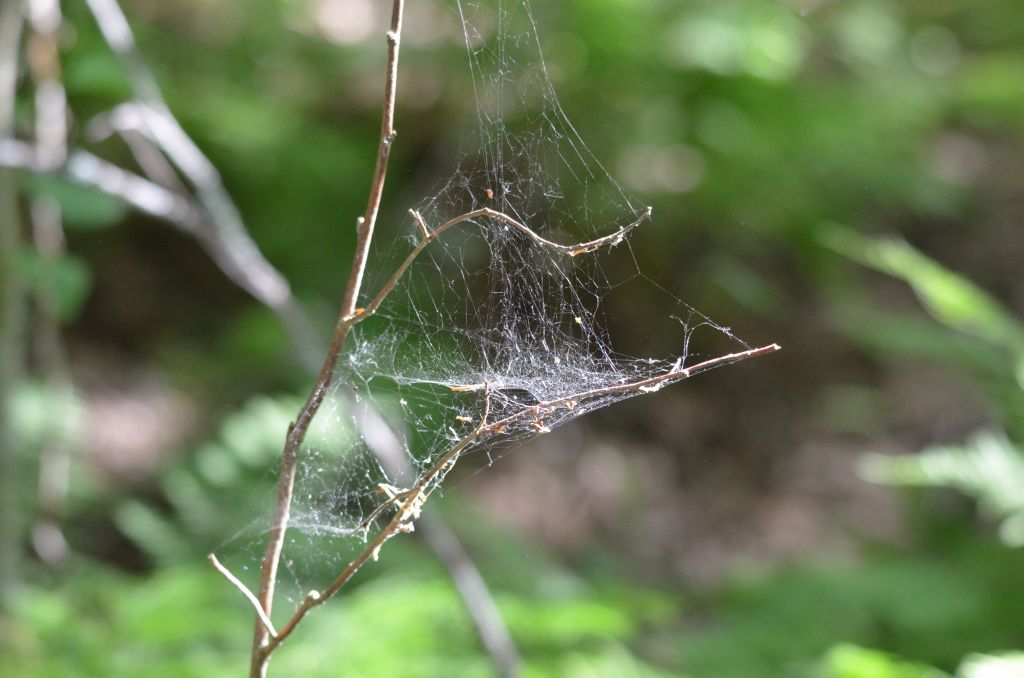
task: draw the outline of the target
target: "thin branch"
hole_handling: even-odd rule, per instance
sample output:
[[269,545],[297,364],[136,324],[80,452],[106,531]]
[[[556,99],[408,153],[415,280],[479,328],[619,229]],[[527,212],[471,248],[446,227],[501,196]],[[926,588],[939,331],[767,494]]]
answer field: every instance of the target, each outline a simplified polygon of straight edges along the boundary
[[58,44],[58,32],[63,21],[58,0],[28,0],[30,33],[27,48],[29,71],[35,84],[35,120],[36,147],[40,164],[47,168],[62,165],[67,155],[67,106],[65,90],[62,83]]
[[113,136],[121,136],[141,169],[152,181],[180,195],[189,195],[189,190],[181,180],[172,163],[164,156],[157,143],[149,134],[135,103],[124,103],[105,113],[93,117],[86,126],[86,135],[91,141],[102,142]]
[[260,621],[265,627],[271,637],[276,637],[278,634],[271,621],[260,605],[255,595],[232,573],[225,566],[220,563],[215,554],[210,553],[207,558],[213,567],[229,582],[239,590],[243,595],[252,605]]
[[504,222],[523,233],[537,244],[554,251],[572,256],[594,251],[605,245],[613,246],[620,243],[629,232],[650,218],[652,213],[652,207],[647,207],[641,215],[631,223],[621,227],[613,233],[590,241],[572,245],[565,245],[554,242],[543,237],[522,222],[507,214],[490,208],[483,208],[475,210],[454,218],[440,226],[429,234],[431,239],[440,235],[446,230],[460,223],[481,217],[486,217]]
[[580,392],[555,399],[539,402],[521,411],[505,417],[486,426],[483,432],[495,432],[512,423],[542,410],[554,410],[574,402],[636,391],[642,393],[651,393],[666,385],[677,382],[716,368],[736,363],[751,358],[766,355],[782,349],[777,343],[766,346],[716,357],[686,368],[675,368],[666,372],[644,379]]
[[397,135],[394,125],[399,56],[404,8],[404,0],[393,0],[390,29],[386,35],[388,46],[388,63],[386,76],[381,131],[376,164],[365,215],[357,222],[357,239],[355,255],[342,307],[342,317],[350,317],[354,315],[368,259],[371,242],[381,203],[391,151]]
[[[298,357],[304,366],[314,371],[318,370],[323,349],[316,336],[309,318],[299,307],[287,284],[279,286],[272,281],[284,279],[262,255],[247,231],[237,234],[233,242],[225,239],[225,230],[210,226],[215,217],[194,202],[191,197],[125,170],[86,151],[78,150],[72,152],[63,166],[51,168],[41,164],[33,147],[28,143],[4,138],[0,143],[0,167],[15,167],[45,174],[58,174],[75,183],[95,188],[143,213],[165,221],[196,238],[215,262],[230,279],[278,315],[296,347]],[[244,241],[245,247],[239,248],[238,243]]]
[[482,644],[494,661],[501,677],[508,678],[519,675],[522,661],[517,648],[481,573],[451,528],[432,513],[424,514],[418,523],[422,537],[445,564],[464,600],[471,604],[468,608],[476,624]]
[[477,439],[480,433],[479,428],[455,444],[407,493],[407,497],[388,524],[366,548],[342,572],[323,592],[313,592],[305,598],[279,633],[269,644],[267,648],[268,655],[282,644],[312,608],[322,604],[335,595],[366,562],[377,557],[381,548],[387,541],[400,532],[412,531],[410,519],[422,504],[425,494],[424,490],[435,477]]
[[417,211],[409,210],[421,232],[426,234],[408,255],[384,284],[376,295],[359,314],[352,318],[353,325],[374,314],[408,269],[429,245],[454,226],[483,217],[503,222],[518,230],[540,246],[565,255],[575,256],[581,253],[594,251],[604,246],[614,246],[622,242],[629,232],[651,217],[652,208],[648,207],[639,218],[629,224],[622,226],[610,234],[590,241],[569,245],[560,244],[545,238],[525,224],[506,214],[489,208],[478,209],[453,218],[432,230],[427,227],[422,217]]
[[[395,138],[394,119],[400,40],[405,0],[394,0],[390,28],[387,34],[388,52],[381,134],[376,165],[366,213],[358,223],[356,249],[352,269],[346,289],[338,323],[317,382],[294,423],[289,428],[282,456],[276,503],[266,550],[262,561],[258,599],[268,618],[271,613],[278,568],[289,521],[299,450],[313,418],[321,405],[333,378],[334,369],[351,327],[349,320],[353,315],[360,290],[384,187],[391,148]],[[270,639],[263,625],[257,624],[255,628],[250,672],[251,678],[259,678],[266,675],[269,656],[278,645],[278,638]],[[306,602],[314,600],[312,595],[306,598]]]

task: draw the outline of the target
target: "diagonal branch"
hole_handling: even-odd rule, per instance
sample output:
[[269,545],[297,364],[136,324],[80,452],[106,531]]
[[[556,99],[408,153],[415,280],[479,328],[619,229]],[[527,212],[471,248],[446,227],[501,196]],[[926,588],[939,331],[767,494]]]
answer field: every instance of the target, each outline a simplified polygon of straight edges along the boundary
[[142,213],[167,221],[186,232],[194,233],[202,220],[202,214],[188,200],[147,179],[123,169],[84,150],[71,151],[64,164],[57,167],[48,167],[39,162],[35,149],[28,143],[11,139],[0,139],[0,167],[24,169],[43,174],[58,173],[72,182],[91,187],[120,200]]
[[[482,645],[491,657],[501,678],[511,678],[519,674],[522,659],[483,576],[454,531],[439,515],[427,511],[418,521],[418,531],[422,538],[446,567],[474,622]],[[365,442],[392,477],[414,477],[413,468],[390,424],[384,420],[381,413],[365,400],[360,408],[353,403],[357,425]]]
[[[388,42],[388,59],[380,144],[366,212],[358,221],[356,251],[339,318],[317,382],[293,424],[289,428],[282,457],[275,512],[262,564],[258,597],[245,589],[263,613],[254,631],[251,676],[264,676],[270,656],[302,619],[307,611],[335,594],[368,559],[374,558],[386,541],[399,532],[410,531],[428,494],[468,447],[485,435],[501,433],[500,421],[489,425],[485,416],[478,429],[448,450],[403,498],[394,518],[361,556],[357,557],[324,593],[311,592],[278,635],[269,623],[277,572],[289,519],[298,454],[309,426],[333,380],[333,372],[352,325],[373,313],[427,244],[458,223],[487,217],[517,229],[539,245],[570,257],[620,242],[626,234],[650,216],[649,209],[636,221],[605,237],[576,245],[562,245],[546,239],[515,218],[489,208],[470,212],[429,231],[420,216],[415,215],[424,239],[362,312],[356,310],[382,197],[392,147],[396,136],[394,121],[398,58],[404,1],[394,0]],[[151,75],[139,56],[127,22],[115,0],[87,0],[105,36],[125,64],[137,96],[143,136],[159,146],[195,187],[200,204],[215,225],[225,224],[215,241],[228,244],[245,229],[215,170],[170,114]],[[715,359],[684,370],[675,370],[644,380],[590,391],[529,407],[512,417],[521,418],[540,408],[557,408],[574,399],[594,398],[635,389],[645,392],[723,364],[770,352],[778,347],[767,347]],[[282,289],[271,284],[249,291],[273,300]],[[253,250],[245,247],[230,262],[240,269]]]
[[211,564],[225,579],[239,590],[243,595],[253,606],[260,621],[265,627],[272,638],[278,635],[276,630],[273,624],[260,605],[254,594],[232,573],[218,560],[215,554],[210,553],[207,558]]
[[543,410],[554,410],[575,402],[636,391],[640,393],[652,393],[664,386],[689,378],[716,368],[736,363],[751,358],[773,353],[781,349],[777,343],[766,346],[712,358],[687,368],[679,367],[645,379],[584,391],[555,399],[540,402],[488,425],[483,432],[496,432],[508,425]]

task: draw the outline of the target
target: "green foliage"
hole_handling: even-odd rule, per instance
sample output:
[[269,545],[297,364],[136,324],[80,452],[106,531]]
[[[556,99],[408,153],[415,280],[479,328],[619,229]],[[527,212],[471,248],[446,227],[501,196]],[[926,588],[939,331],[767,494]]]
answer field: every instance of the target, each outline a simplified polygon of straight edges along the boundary
[[[799,566],[776,573],[755,572],[736,580],[711,601],[715,613],[710,627],[687,630],[680,648],[684,668],[696,677],[764,675],[789,676],[815,675],[811,670],[817,657],[826,656],[838,641],[897,654],[911,661],[952,671],[966,654],[981,648],[996,650],[1015,646],[1021,627],[1017,611],[1024,602],[1024,593],[1010,574],[1021,566],[1021,553],[975,539],[943,544],[941,559],[929,554],[877,553],[854,565]],[[860,658],[866,666],[877,661]],[[831,667],[850,666],[847,660]],[[868,671],[863,678],[874,678]]]
[[59,322],[72,322],[79,314],[91,290],[92,276],[90,269],[81,259],[69,254],[64,254],[53,260],[44,259],[34,250],[28,250],[22,253],[20,264],[21,274],[25,282],[25,288],[36,298],[49,299],[52,295]]
[[[75,587],[56,591],[33,588],[24,596],[20,616],[23,623],[0,641],[0,667],[6,674],[41,678],[75,676],[98,678],[231,675],[242,672],[247,660],[246,634],[236,632],[251,625],[249,605],[208,567],[194,565],[166,568],[145,581],[90,567],[78,567],[71,577]],[[305,622],[303,638],[294,640],[273,659],[274,671],[282,675],[334,675],[343,671],[346,675],[431,677],[438,676],[491,676],[493,670],[449,581],[441,574],[410,579],[410,573],[421,570],[419,557],[411,559],[404,575],[377,579],[347,592],[343,599],[319,609]],[[566,596],[555,604],[536,597],[506,594],[500,597],[514,635],[522,639],[528,662],[526,676],[650,677],[671,675],[649,665],[628,648],[644,618],[631,617],[623,608],[621,591],[614,598]],[[536,620],[550,620],[538,631]]]
[[822,662],[819,674],[821,678],[948,678],[948,674],[931,667],[905,661],[891,654],[847,644],[841,644],[829,650]]
[[[1019,0],[900,3],[890,0],[842,2],[534,0],[548,64],[566,110],[602,162],[631,189],[657,206],[656,219],[631,245],[643,273],[747,337],[762,334],[827,361],[817,371],[830,380],[853,344],[875,369],[914,356],[978,382],[1008,434],[994,432],[899,459],[868,458],[868,477],[893,483],[950,486],[977,497],[1011,544],[1022,541],[1021,442],[1024,438],[1024,330],[1011,305],[996,300],[1019,297],[1019,221],[1019,150],[1024,131],[1024,23]],[[551,571],[551,556],[524,558],[525,539],[503,534],[465,510],[474,546],[495,556],[480,562],[528,659],[528,676],[614,676],[647,675],[917,678],[955,671],[968,678],[999,669],[1017,676],[1021,657],[997,654],[1021,645],[1020,554],[973,541],[923,550],[914,532],[904,553],[870,553],[847,565],[806,564],[739,577],[708,598],[685,599],[587,575],[584,582]],[[250,395],[289,390],[298,379],[280,374],[285,337],[269,312],[192,292],[191,281],[175,276],[143,303],[178,302],[203,330],[193,344],[160,327],[161,344],[131,358],[189,382],[210,436],[140,489],[102,482],[85,494],[86,473],[75,473],[73,515],[95,515],[146,553],[154,569],[143,579],[78,562],[53,585],[39,567],[14,631],[1,634],[0,674],[18,676],[206,676],[244,673],[251,614],[241,597],[200,561],[208,551],[254,519],[272,492],[272,472],[296,398]],[[172,1],[125,6],[170,105],[217,165],[261,247],[329,323],[349,258],[351,225],[365,203],[379,121],[380,36],[350,45],[325,40],[318,11],[358,3],[263,0],[247,3]],[[402,539],[339,600],[318,610],[272,664],[280,675],[453,675],[489,675],[489,667],[439,567]],[[381,230],[398,228],[406,206],[447,175],[474,114],[462,43],[429,22],[410,22],[400,89],[397,143]],[[76,335],[111,344],[154,329],[78,316],[95,278],[109,306],[141,294],[117,265],[91,269],[112,244],[138,238],[128,256],[171,242],[196,259],[187,242],[150,239],[155,225],[105,195],[55,179],[25,176],[28,193],[60,204],[75,255],[50,265],[26,256],[22,272],[30,283],[52,283]],[[128,92],[123,74],[81,3],[65,3],[62,68],[73,110],[72,139],[131,169],[130,155],[117,139],[93,146],[83,134],[91,117],[122,102]],[[19,391],[14,415],[28,457],[45,434],[81,435],[79,408],[36,384]],[[845,390],[822,437],[885,433],[885,403],[870,385]],[[811,403],[818,393],[782,361],[768,398],[760,388],[744,405],[736,388],[716,394],[735,407],[709,417],[737,429],[735,413],[775,402]],[[930,315],[910,317],[873,290],[875,278],[851,278],[837,253],[907,283]],[[822,222],[873,226],[903,236],[878,239]],[[67,526],[75,543],[99,541],[95,524]],[[30,90],[23,87],[19,135],[29,137]],[[644,313],[660,313],[653,298],[629,300]],[[786,482],[782,450],[771,481]],[[442,503],[459,507],[457,490]]]
[[89,229],[100,229],[109,227],[123,220],[127,212],[125,205],[118,200],[96,189],[84,186],[56,177],[41,175],[26,176],[26,192],[33,197],[43,196],[54,200],[60,207],[63,220],[70,228]]
[[954,488],[978,500],[986,515],[1001,521],[1000,536],[1010,546],[1024,546],[1024,452],[1000,433],[982,432],[974,436],[961,446],[934,446],[914,455],[901,457],[870,455],[862,460],[862,473],[869,480],[897,485],[940,487]]
[[[855,261],[907,282],[936,321],[954,331],[976,339],[985,344],[982,353],[991,359],[979,373],[1014,374],[1020,388],[1024,391],[1024,325],[987,293],[969,280],[943,267],[901,240],[868,238],[843,227],[832,225],[822,229],[822,241],[831,248]],[[982,432],[963,445],[931,447],[915,455],[895,458],[872,454],[863,460],[862,472],[869,480],[890,484],[955,488],[978,500],[986,513],[1001,521],[1000,536],[1010,546],[1024,546],[1024,451],[1002,433]],[[995,393],[1005,395],[1004,409],[1013,415],[1017,427],[1022,426],[1020,390],[1004,389]],[[946,348],[936,354],[948,357],[954,352]],[[992,348],[1000,352],[992,357]],[[906,332],[896,332],[905,338]]]
[[[511,591],[492,578],[501,610],[526,659],[526,677],[692,676],[706,678],[765,675],[822,678],[938,678],[954,670],[971,651],[998,654],[1024,632],[1019,613],[1024,597],[1015,577],[1021,566],[1020,554],[974,538],[947,545],[945,558],[878,552],[857,565],[798,566],[775,572],[759,571],[736,577],[709,600],[680,601],[661,592],[606,582],[596,574],[589,580],[571,579],[534,559],[521,560],[516,567],[532,585]],[[242,596],[196,558],[192,563],[162,568],[151,576],[138,578],[78,562],[54,591],[34,586],[23,596],[18,625],[0,639],[0,669],[6,675],[108,677],[229,675],[244,670],[248,638],[236,631],[252,624],[252,614]],[[301,637],[294,638],[273,661],[279,675],[333,675],[342,670],[353,675],[490,676],[492,671],[448,578],[426,554],[400,542],[389,552],[402,563],[360,575],[355,586],[308,617]],[[957,672],[965,678],[984,677],[977,665],[1020,662],[1019,654],[1002,657],[969,657]],[[478,546],[500,551],[505,535],[490,531],[494,543]],[[561,588],[555,595],[541,583],[558,580]]]
[[927,310],[940,323],[952,329],[978,338],[1016,359],[1021,380],[1021,388],[1024,388],[1024,324],[1010,314],[990,295],[966,278],[947,269],[927,257],[904,241],[891,238],[872,239],[837,225],[823,227],[821,238],[824,244],[855,261],[891,276],[904,280],[912,287]]
[[45,441],[54,440],[72,441],[82,433],[82,406],[75,394],[40,382],[33,381],[21,383],[12,395],[11,407],[11,418],[14,424],[12,433],[26,454],[34,456],[39,448]]
[[263,508],[260,503],[274,486],[265,471],[278,456],[291,418],[301,405],[297,398],[289,397],[273,398],[262,396],[253,399],[225,419],[216,438],[200,446],[192,456],[192,464],[171,467],[160,479],[160,491],[170,510],[161,509],[135,498],[126,498],[115,511],[114,519],[119,528],[160,566],[167,567],[194,561],[205,556],[228,534],[247,524]]

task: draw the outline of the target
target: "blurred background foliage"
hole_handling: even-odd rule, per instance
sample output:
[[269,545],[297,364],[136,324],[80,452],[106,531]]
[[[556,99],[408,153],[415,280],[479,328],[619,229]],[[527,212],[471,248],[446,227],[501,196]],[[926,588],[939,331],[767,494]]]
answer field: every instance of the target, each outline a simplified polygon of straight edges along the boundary
[[[565,0],[535,4],[546,58],[565,108],[594,152],[625,185],[655,207],[655,222],[632,241],[645,275],[754,342],[781,342],[785,351],[609,410],[504,457],[483,474],[471,459],[435,507],[459,532],[493,590],[526,662],[528,676],[815,676],[841,678],[1024,676],[1024,451],[1024,236],[1024,15],[1019,0],[785,0]],[[64,528],[74,556],[57,570],[28,559],[24,589],[0,642],[0,673],[15,676],[210,676],[244,671],[252,617],[246,603],[205,565],[203,557],[254,518],[270,495],[280,442],[308,384],[275,317],[230,284],[191,240],[91,190],[27,172],[19,180],[25,197],[48,196],[60,203],[68,232],[68,255],[51,262],[25,250],[18,271],[25,285],[56,289],[77,397],[69,399],[28,375],[11,404],[25,478],[33,478],[38,451],[54,433],[75,442],[76,455]],[[288,277],[327,335],[352,253],[352,225],[365,200],[378,135],[385,3],[368,0],[129,0],[124,6],[173,112],[220,169],[259,246]],[[401,539],[338,600],[319,610],[272,663],[277,675],[490,676],[492,670],[444,572],[415,539]],[[440,0],[410,0],[395,148],[384,222],[426,193],[451,167],[471,96],[458,24]],[[123,74],[81,2],[65,1],[60,52],[73,120],[71,142],[86,144],[85,123],[129,96]],[[619,337],[660,312],[651,299],[609,312]],[[127,151],[110,141],[89,146],[107,158],[130,167]],[[18,98],[19,132],[30,124],[31,100]],[[36,501],[26,481],[21,502],[28,517]]]

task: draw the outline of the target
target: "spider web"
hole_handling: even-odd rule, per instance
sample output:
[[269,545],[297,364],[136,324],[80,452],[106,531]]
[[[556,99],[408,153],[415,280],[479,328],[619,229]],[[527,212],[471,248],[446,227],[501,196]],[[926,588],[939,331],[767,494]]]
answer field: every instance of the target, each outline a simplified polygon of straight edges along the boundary
[[[425,247],[374,315],[354,327],[340,361],[331,390],[314,421],[300,455],[292,511],[278,583],[280,592],[296,603],[310,590],[325,587],[395,512],[394,494],[419,486],[426,495],[438,488],[458,457],[483,451],[491,456],[592,411],[683,378],[683,370],[695,360],[694,333],[701,327],[741,351],[750,347],[641,274],[628,244],[651,218],[651,210],[628,193],[591,152],[559,103],[546,65],[530,0],[453,1],[437,3],[433,9],[454,18],[464,42],[473,97],[467,134],[453,172],[388,233],[388,223],[379,227],[361,303],[366,306],[401,262],[431,232],[444,230]],[[672,344],[638,358],[617,352],[610,333],[609,312],[639,298],[649,308],[652,294],[671,328]],[[268,515],[220,549],[249,580],[258,569],[270,520]],[[376,412],[384,416],[399,459],[389,462],[379,453],[381,424]]]

